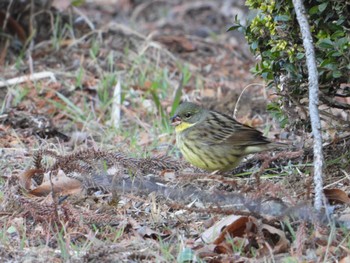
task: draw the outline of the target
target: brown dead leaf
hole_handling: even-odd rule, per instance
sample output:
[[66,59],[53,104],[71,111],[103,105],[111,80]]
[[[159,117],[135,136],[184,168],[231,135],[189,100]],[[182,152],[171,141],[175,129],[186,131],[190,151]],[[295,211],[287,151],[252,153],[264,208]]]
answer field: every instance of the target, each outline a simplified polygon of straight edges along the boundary
[[227,242],[223,242],[219,244],[214,248],[214,252],[218,253],[219,254],[231,254],[233,253],[232,244],[231,244]]
[[324,193],[327,199],[330,200],[340,202],[346,204],[350,204],[350,199],[348,195],[343,190],[337,189],[324,189]]
[[283,231],[272,226],[271,225],[263,224],[262,227],[262,229],[267,231],[272,235],[277,235],[279,238],[278,242],[277,242],[273,248],[273,250],[274,254],[287,252],[290,246],[290,242],[289,241],[286,237],[285,233]]
[[226,238],[228,234],[229,235],[232,237],[241,237],[244,235],[246,227],[246,225],[249,221],[249,217],[241,216],[238,217],[240,218],[237,218],[232,222],[225,227],[221,233],[214,242],[214,244],[219,244],[223,242]]
[[216,247],[215,245],[214,252],[215,252],[219,254],[226,254],[230,255],[234,254],[234,252],[233,248],[236,247],[242,247],[242,251],[245,251],[245,247],[249,244],[249,242],[246,237],[235,237],[235,238],[228,241],[229,240],[226,240],[218,245]]
[[[236,243],[237,246],[242,246],[242,244],[256,246],[258,241],[260,244],[259,254],[264,255],[269,252],[268,247],[271,247],[275,253],[282,253],[287,251],[290,247],[290,243],[283,231],[267,224],[261,224],[255,217],[251,217],[231,215],[223,219],[211,227],[201,235],[201,240],[205,242],[214,244],[216,245],[213,251],[220,254],[232,254],[232,242]],[[257,232],[258,224],[260,229],[264,232],[263,240],[257,241],[259,240]],[[228,236],[232,237],[231,242],[226,242]]]
[[19,176],[19,180],[20,184],[24,189],[29,190],[30,190],[31,186],[31,179],[37,174],[42,174],[43,172],[42,170],[38,169],[30,169],[25,171]]
[[196,47],[192,41],[182,36],[165,35],[161,36],[157,36],[153,39],[161,43],[167,47],[167,48],[173,52],[181,53],[184,52],[192,52],[196,50]]
[[63,172],[59,172],[57,177],[52,178],[52,185],[51,184],[50,180],[47,180],[39,186],[31,191],[29,193],[36,196],[47,196],[52,190],[52,186],[53,184],[53,190],[56,194],[69,195],[80,193],[82,190],[82,186],[80,181],[67,177]]
[[200,239],[196,240],[196,243],[202,242],[209,243],[213,243],[217,245],[224,241],[226,237],[227,234],[231,234],[229,235],[234,236],[242,237],[244,233],[246,226],[247,221],[248,223],[248,217],[234,215],[230,215],[230,216],[224,218],[202,233]]
[[25,30],[20,24],[20,23],[3,11],[1,9],[0,12],[0,28],[4,29],[5,25],[6,25],[5,31],[9,32],[12,36],[17,36],[18,38],[22,43],[23,45],[26,41],[27,37]]

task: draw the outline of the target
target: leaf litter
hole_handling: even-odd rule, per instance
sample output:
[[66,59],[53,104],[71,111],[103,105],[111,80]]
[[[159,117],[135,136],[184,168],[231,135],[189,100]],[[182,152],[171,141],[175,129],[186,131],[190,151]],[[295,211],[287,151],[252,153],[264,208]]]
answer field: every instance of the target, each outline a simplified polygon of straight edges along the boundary
[[[293,134],[297,151],[250,157],[232,172],[237,175],[243,174],[242,178],[208,174],[183,163],[173,146],[174,138],[166,132],[153,129],[153,124],[160,119],[159,105],[154,106],[154,95],[159,96],[159,102],[166,113],[170,113],[173,97],[169,91],[162,91],[164,77],[171,91],[181,87],[183,97],[205,104],[209,108],[232,114],[243,88],[255,82],[262,83],[248,72],[254,61],[244,45],[242,36],[225,33],[232,12],[247,13],[240,1],[197,1],[193,3],[178,1],[120,1],[114,6],[92,2],[79,7],[86,17],[75,22],[73,35],[62,29],[62,38],[55,47],[45,34],[39,35],[31,54],[35,62],[34,69],[55,72],[58,83],[45,80],[30,82],[8,91],[2,99],[8,107],[0,119],[1,168],[3,181],[1,203],[1,226],[9,239],[0,248],[0,256],[3,260],[32,258],[46,250],[50,261],[89,261],[98,259],[102,261],[145,261],[166,262],[180,260],[223,262],[290,258],[297,261],[336,258],[344,261],[349,252],[347,231],[338,226],[348,223],[349,157],[344,150],[350,146],[348,136],[337,138],[325,147],[325,156],[332,161],[336,152],[340,159],[328,166],[325,194],[330,203],[322,215],[315,214],[312,209],[312,168],[307,164],[312,158],[309,149],[311,143],[307,134]],[[266,93],[259,83],[248,88],[242,95],[238,108],[238,120],[258,128],[271,124],[270,133],[278,137],[281,131],[265,112],[266,98],[274,95]],[[113,74],[121,76],[124,85],[121,124],[124,130],[142,127],[134,149],[131,136],[120,134],[108,135],[108,101],[102,101],[112,94],[103,90],[103,82],[115,84]],[[19,69],[4,69],[3,76],[8,79],[30,72],[30,68],[24,61]],[[51,9],[52,14],[67,22],[72,14]],[[5,53],[8,64],[14,63],[14,50],[8,48]],[[19,250],[21,238],[26,241],[26,251]],[[138,25],[137,30],[128,23],[122,23],[123,18]],[[184,83],[184,74],[191,74],[190,80]],[[144,150],[148,150],[148,158],[138,153]],[[92,29],[86,19],[93,21],[96,29]],[[82,246],[81,252],[74,251],[73,246]],[[52,24],[43,23],[43,27],[52,28]],[[158,77],[158,69],[167,69]],[[153,146],[154,140],[159,140],[160,145]],[[247,172],[256,176],[243,177]],[[21,9],[17,6],[13,18]],[[305,142],[304,152],[299,146]],[[158,92],[149,92],[155,86]],[[113,18],[117,9],[122,11]],[[222,8],[229,3],[231,8]],[[214,33],[218,39],[210,38]],[[337,228],[336,234],[330,230]]]

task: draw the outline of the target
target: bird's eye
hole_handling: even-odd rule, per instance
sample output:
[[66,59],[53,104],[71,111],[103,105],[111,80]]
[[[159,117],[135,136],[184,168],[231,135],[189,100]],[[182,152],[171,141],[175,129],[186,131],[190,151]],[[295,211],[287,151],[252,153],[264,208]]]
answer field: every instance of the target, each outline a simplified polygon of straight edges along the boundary
[[185,118],[189,118],[193,115],[189,112],[185,114]]

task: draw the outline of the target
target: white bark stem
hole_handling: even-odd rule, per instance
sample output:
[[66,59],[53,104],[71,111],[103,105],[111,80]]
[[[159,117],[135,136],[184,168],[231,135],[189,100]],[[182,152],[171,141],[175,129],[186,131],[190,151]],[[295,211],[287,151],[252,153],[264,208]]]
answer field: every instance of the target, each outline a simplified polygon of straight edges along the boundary
[[301,32],[306,55],[306,59],[308,71],[309,89],[309,110],[314,143],[313,151],[314,153],[314,173],[315,195],[314,206],[317,211],[321,210],[323,198],[323,178],[322,180],[324,162],[323,158],[321,125],[318,108],[319,101],[318,92],[319,94],[318,74],[313,43],[309,24],[306,16],[306,12],[303,4],[301,0],[292,0]]

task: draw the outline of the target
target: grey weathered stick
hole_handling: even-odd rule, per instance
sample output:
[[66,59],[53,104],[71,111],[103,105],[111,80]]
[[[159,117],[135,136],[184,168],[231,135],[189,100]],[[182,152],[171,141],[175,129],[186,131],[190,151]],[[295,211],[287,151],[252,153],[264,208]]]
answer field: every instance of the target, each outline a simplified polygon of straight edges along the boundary
[[307,66],[308,70],[309,90],[309,108],[311,123],[312,130],[314,139],[314,145],[313,149],[314,153],[314,172],[315,194],[315,199],[314,206],[316,210],[320,211],[322,206],[323,194],[323,184],[322,179],[323,169],[324,159],[323,161],[322,142],[321,125],[318,108],[319,99],[318,96],[319,90],[318,79],[318,75],[314,50],[312,38],[310,31],[310,27],[307,18],[305,9],[301,0],[293,0],[293,3],[296,14],[297,19],[300,26],[303,41],[303,45],[305,49]]

